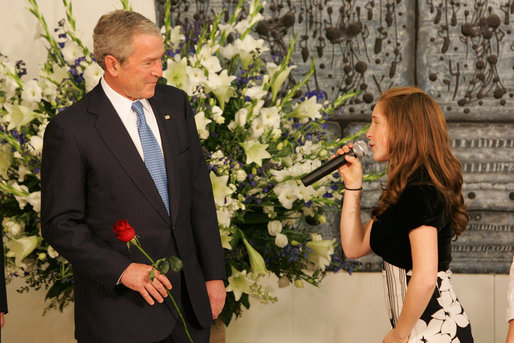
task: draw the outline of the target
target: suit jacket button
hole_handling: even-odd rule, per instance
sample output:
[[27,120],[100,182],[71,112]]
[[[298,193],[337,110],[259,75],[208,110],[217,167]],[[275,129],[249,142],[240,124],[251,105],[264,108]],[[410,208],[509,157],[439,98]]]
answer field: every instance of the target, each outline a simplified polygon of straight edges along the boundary
[[175,225],[172,225],[172,230],[175,230],[176,229]]

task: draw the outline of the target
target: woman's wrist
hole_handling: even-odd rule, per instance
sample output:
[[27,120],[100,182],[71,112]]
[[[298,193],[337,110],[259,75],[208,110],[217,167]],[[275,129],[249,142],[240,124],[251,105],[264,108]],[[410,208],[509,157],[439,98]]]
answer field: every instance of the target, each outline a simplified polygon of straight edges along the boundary
[[396,328],[392,330],[392,332],[396,340],[398,340],[398,342],[407,343],[408,341],[409,335],[405,335],[400,334],[397,328]]
[[363,189],[362,186],[358,188],[353,188],[345,187],[345,190],[348,191],[361,191]]

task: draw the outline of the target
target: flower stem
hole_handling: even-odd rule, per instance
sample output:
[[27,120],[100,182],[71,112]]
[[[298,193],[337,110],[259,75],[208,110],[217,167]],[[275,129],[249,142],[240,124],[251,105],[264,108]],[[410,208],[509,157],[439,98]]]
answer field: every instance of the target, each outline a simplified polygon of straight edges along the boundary
[[[187,326],[184,318],[180,311],[176,302],[168,289],[166,289],[167,292],[174,306],[178,313],[184,327],[186,333],[190,342],[194,343],[187,328]],[[159,271],[158,267],[151,257],[145,252],[139,244],[136,239],[134,239],[129,242],[131,243],[137,247],[147,258],[151,263],[153,268]]]

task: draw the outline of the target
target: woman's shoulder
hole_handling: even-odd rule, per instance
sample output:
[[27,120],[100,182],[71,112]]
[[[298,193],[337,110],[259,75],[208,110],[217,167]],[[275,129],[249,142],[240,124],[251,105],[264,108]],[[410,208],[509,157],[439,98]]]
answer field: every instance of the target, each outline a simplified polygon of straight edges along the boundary
[[444,197],[435,185],[427,183],[421,184],[417,183],[407,185],[401,194],[398,201],[398,205],[403,208],[411,208],[422,207],[426,209],[432,209],[432,211],[436,211],[444,209]]

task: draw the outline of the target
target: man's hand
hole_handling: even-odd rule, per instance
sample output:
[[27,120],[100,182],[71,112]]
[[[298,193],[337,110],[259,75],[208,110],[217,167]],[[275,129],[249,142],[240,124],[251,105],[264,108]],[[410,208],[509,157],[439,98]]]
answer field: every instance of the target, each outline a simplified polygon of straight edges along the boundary
[[166,288],[171,290],[172,286],[168,278],[164,275],[160,274],[158,270],[154,270],[154,280],[150,282],[149,275],[153,267],[149,265],[136,263],[131,263],[125,270],[120,280],[122,284],[131,289],[140,293],[145,300],[151,305],[155,304],[154,299],[161,303],[168,294]]
[[213,319],[216,319],[221,312],[224,306],[225,302],[226,292],[223,280],[212,280],[210,281],[206,281],[206,286],[210,302],[210,307],[211,305]]
[[5,321],[4,318],[4,313],[2,312],[0,312],[0,328],[3,328],[4,326]]

